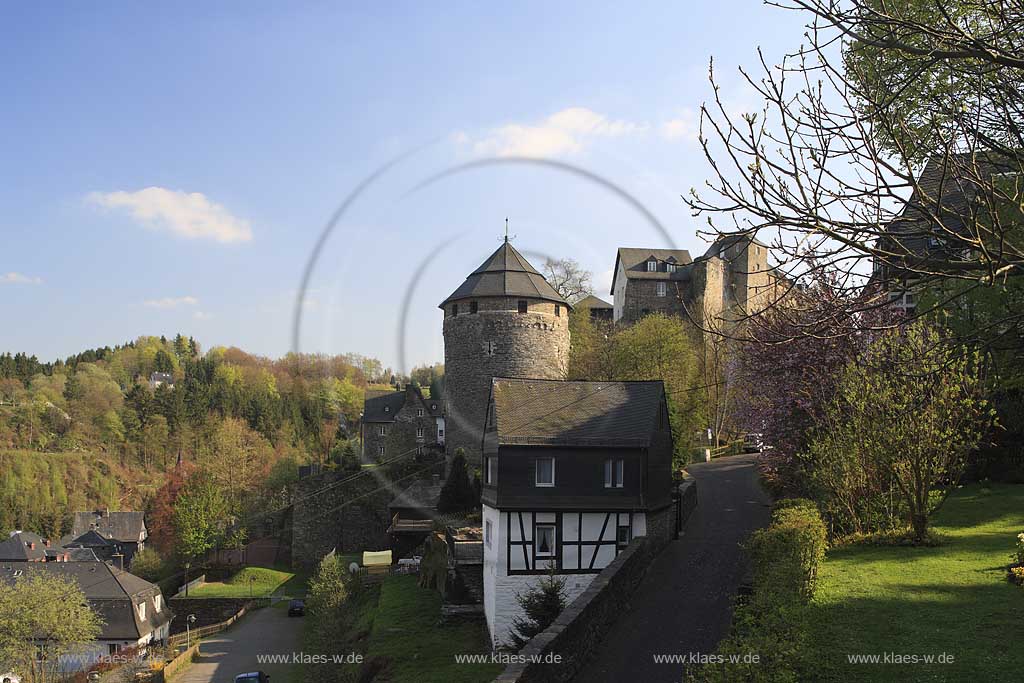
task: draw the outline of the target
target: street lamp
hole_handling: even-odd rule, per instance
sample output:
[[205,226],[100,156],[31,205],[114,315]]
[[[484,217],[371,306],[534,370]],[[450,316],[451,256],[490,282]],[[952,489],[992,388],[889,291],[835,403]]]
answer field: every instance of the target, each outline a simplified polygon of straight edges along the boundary
[[185,597],[188,598],[189,585],[189,581],[188,572],[191,566],[191,562],[185,562],[183,566],[184,566],[185,578]]
[[186,643],[186,651],[190,646],[190,629],[191,625],[195,623],[196,619],[195,614],[189,614],[186,620],[186,634],[187,638]]

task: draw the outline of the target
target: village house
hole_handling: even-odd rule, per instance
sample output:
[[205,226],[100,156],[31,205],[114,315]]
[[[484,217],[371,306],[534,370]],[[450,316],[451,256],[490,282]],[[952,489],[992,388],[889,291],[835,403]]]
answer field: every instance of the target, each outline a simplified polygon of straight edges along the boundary
[[91,548],[101,560],[115,560],[123,562],[123,567],[129,567],[136,552],[144,548],[148,535],[144,519],[144,513],[132,511],[112,511],[105,509],[95,511],[75,512],[72,531],[62,539],[61,545],[66,548]]
[[0,563],[0,580],[12,584],[20,577],[36,572],[73,580],[82,590],[90,607],[102,620],[100,635],[92,645],[62,662],[62,669],[69,672],[86,669],[102,659],[125,649],[165,643],[169,635],[169,627],[174,615],[168,608],[158,586],[103,562],[66,562],[30,563]]
[[603,300],[592,294],[587,296],[575,303],[576,309],[585,309],[589,311],[590,318],[595,321],[613,321],[614,305]]
[[13,531],[6,540],[0,543],[0,562],[58,562],[69,561],[69,554],[65,549],[34,533],[21,531]]
[[445,441],[445,402],[439,398],[425,399],[420,389],[410,384],[404,390],[381,392],[368,392],[364,404],[361,428],[364,461],[372,462],[409,454],[424,455],[429,450],[443,449]]
[[484,555],[484,609],[494,645],[509,645],[513,620],[522,613],[515,597],[551,569],[565,578],[566,599],[571,602],[636,536],[651,536],[666,542],[674,533],[671,468],[673,445],[664,388],[661,382],[584,382],[494,378],[486,415],[482,495]]

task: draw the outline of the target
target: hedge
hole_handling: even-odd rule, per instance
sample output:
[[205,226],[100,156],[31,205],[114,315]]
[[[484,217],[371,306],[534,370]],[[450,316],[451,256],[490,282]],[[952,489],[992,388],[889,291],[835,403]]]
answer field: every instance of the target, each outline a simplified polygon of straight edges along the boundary
[[774,509],[770,527],[755,532],[745,546],[750,555],[754,576],[752,589],[747,600],[737,604],[730,633],[717,647],[718,663],[707,664],[697,670],[686,672],[685,681],[769,681],[781,683],[794,682],[805,679],[813,664],[808,658],[807,604],[813,595],[818,566],[823,559],[827,545],[826,527],[814,503],[805,499],[790,499],[779,503]]

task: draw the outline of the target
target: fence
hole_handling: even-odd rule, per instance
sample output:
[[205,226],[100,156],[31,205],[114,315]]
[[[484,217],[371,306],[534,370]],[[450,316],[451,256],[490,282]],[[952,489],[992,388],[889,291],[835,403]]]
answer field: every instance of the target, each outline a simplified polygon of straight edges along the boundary
[[268,597],[249,601],[240,608],[237,613],[225,621],[190,630],[185,633],[180,633],[169,637],[167,642],[169,646],[176,647],[186,643],[190,640],[196,641],[224,630],[233,624],[250,610],[269,605],[271,601]]
[[200,653],[200,645],[197,641],[196,643],[167,663],[160,672],[164,682],[170,681],[173,677],[179,673],[196,659]]

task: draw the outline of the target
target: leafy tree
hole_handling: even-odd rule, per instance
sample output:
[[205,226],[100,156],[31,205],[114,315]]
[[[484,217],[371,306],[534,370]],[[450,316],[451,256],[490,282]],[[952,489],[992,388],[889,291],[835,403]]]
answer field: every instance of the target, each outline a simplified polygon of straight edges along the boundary
[[70,578],[34,570],[30,566],[22,576],[17,577],[12,584],[0,582],[0,662],[14,669],[24,683],[42,683],[63,680],[60,657],[85,653],[100,634],[101,622],[99,616],[88,606],[85,596],[77,582]]
[[228,538],[228,528],[231,521],[231,504],[215,483],[203,474],[191,477],[178,496],[174,508],[173,517],[176,540],[176,550],[182,557],[190,559],[199,558],[220,545]]
[[[986,398],[979,354],[944,342],[938,329],[919,321],[900,331],[887,331],[872,342],[864,355],[848,365],[810,445],[810,457],[818,472],[814,479],[821,484],[831,501],[848,501],[850,488],[861,494],[878,491],[878,480],[889,479],[902,503],[917,542],[926,539],[929,521],[955,487],[965,467],[968,455],[980,444],[995,416]],[[845,503],[854,517],[858,507]]]
[[565,581],[556,576],[553,565],[547,574],[532,588],[516,596],[517,602],[524,612],[524,616],[513,618],[512,637],[517,647],[522,648],[535,636],[541,633],[551,625],[566,606]]
[[163,559],[160,555],[157,550],[151,547],[146,547],[134,554],[130,568],[131,573],[151,582],[156,582],[163,578],[165,565]]
[[459,512],[471,510],[480,502],[469,479],[464,451],[462,448],[457,448],[450,466],[448,476],[442,488],[438,503],[438,511],[442,513]]
[[164,484],[155,492],[146,515],[146,521],[149,534],[149,541],[151,545],[167,558],[174,552],[176,540],[176,532],[174,514],[177,498],[187,483],[192,470],[191,465],[182,465],[174,468],[167,473]]

